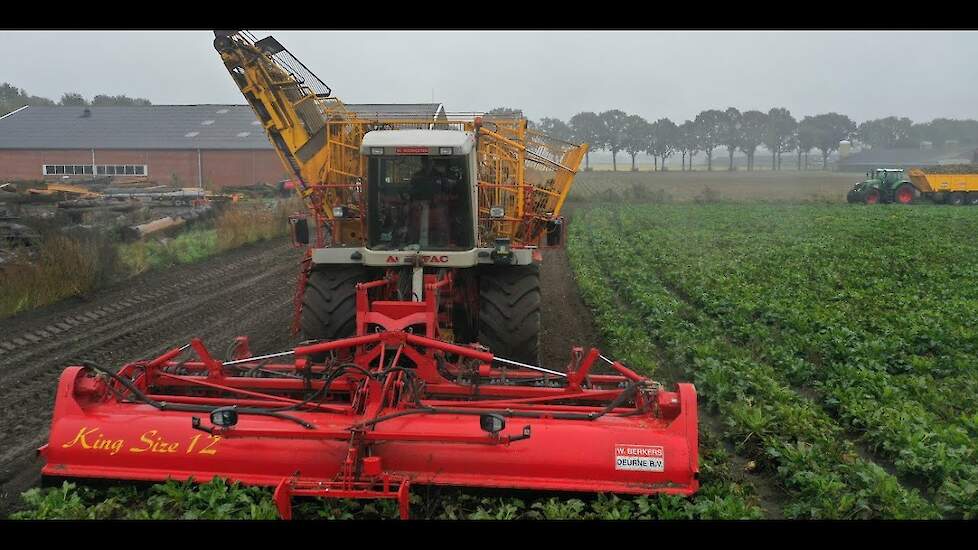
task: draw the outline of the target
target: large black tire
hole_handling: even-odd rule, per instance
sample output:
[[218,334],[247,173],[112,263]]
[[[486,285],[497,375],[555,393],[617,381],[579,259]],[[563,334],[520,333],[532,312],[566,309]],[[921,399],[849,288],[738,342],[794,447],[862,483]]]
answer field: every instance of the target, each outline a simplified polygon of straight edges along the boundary
[[965,194],[962,192],[951,192],[947,200],[947,204],[951,205],[958,206],[963,204],[965,199]]
[[310,272],[303,298],[301,317],[301,326],[304,340],[331,340],[353,336],[356,329],[356,284],[368,280],[368,273],[362,265],[334,265],[332,266],[317,266]]
[[915,200],[916,195],[915,188],[911,185],[907,183],[902,184],[895,190],[893,195],[895,204],[912,204]]
[[541,297],[538,265],[532,264],[525,266],[493,266],[480,269],[479,280],[480,300],[478,338],[479,343],[489,348],[493,354],[499,357],[539,366],[539,341],[541,310]]
[[864,193],[863,200],[864,204],[877,204],[881,202],[881,194],[880,190],[875,188],[871,188]]

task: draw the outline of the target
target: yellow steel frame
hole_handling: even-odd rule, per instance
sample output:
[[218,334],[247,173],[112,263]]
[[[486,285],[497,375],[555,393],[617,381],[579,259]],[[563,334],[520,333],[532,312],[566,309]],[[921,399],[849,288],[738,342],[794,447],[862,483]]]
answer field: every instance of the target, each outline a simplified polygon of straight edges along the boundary
[[[478,238],[480,245],[489,245],[498,237],[508,237],[517,245],[537,244],[547,223],[558,217],[572,185],[574,176],[587,150],[587,146],[560,141],[528,128],[526,118],[487,117],[477,126],[474,116],[417,120],[364,118],[348,110],[339,99],[314,92],[312,88],[292,71],[295,67],[282,62],[264,51],[245,33],[233,33],[219,50],[223,61],[242,93],[254,110],[287,170],[297,180],[299,192],[312,212],[332,227],[333,243],[349,246],[362,244],[364,236],[363,219],[366,159],[358,152],[363,136],[373,129],[436,128],[477,132],[478,184],[479,209]],[[332,206],[345,206],[354,212],[355,219],[334,220]],[[490,219],[489,209],[501,205],[505,211],[504,218]]]

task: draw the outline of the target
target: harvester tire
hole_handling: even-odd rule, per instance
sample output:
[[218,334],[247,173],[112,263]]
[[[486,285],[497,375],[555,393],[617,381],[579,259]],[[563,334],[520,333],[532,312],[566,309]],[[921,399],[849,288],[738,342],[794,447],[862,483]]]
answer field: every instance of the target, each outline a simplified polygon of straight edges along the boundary
[[489,348],[495,356],[539,366],[539,340],[541,313],[541,296],[538,264],[525,266],[494,266],[483,268],[479,275],[480,302],[479,307],[478,343]]
[[353,336],[356,329],[356,284],[368,280],[367,270],[361,265],[343,265],[341,266],[316,266],[309,274],[302,302],[301,327],[304,340],[331,340]]

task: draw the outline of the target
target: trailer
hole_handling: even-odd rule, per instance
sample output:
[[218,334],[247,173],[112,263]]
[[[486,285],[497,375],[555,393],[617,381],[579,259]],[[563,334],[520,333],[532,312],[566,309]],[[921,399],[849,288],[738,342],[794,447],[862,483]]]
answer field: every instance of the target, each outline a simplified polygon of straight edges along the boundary
[[920,193],[922,197],[929,198],[935,203],[957,205],[965,204],[972,205],[978,204],[978,165],[970,165],[972,171],[968,172],[968,167],[963,170],[961,166],[949,167],[939,167],[926,171],[919,168],[913,168],[908,173],[910,181]]

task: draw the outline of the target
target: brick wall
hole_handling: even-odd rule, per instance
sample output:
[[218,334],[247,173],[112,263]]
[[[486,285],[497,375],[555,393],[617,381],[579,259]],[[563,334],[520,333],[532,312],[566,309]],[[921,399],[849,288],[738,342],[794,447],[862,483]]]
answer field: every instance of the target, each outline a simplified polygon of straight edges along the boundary
[[[206,188],[214,190],[227,186],[251,185],[261,182],[273,184],[288,177],[279,159],[272,149],[264,150],[202,150],[200,157],[203,183]],[[147,164],[147,175],[146,180],[162,184],[172,184],[175,176],[180,186],[192,187],[198,185],[198,150],[95,150],[95,164]],[[92,150],[0,150],[0,182],[12,180],[61,180],[60,176],[43,177],[42,164],[92,164]],[[129,181],[136,178],[132,176],[124,176]]]

